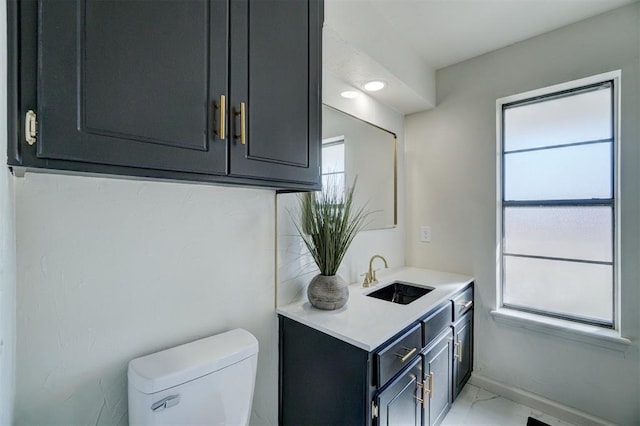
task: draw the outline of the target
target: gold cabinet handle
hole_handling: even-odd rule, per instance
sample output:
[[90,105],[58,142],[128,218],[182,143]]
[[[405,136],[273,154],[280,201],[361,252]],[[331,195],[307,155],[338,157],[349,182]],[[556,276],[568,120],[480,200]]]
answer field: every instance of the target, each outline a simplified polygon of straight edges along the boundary
[[417,350],[417,348],[414,348],[410,349],[406,347],[403,347],[404,350],[407,351],[404,355],[396,353],[395,354],[396,357],[400,358],[400,362],[403,363],[407,361]]
[[426,397],[425,392],[427,391],[426,388],[426,383],[424,380],[421,382],[417,382],[416,384],[418,388],[422,390],[422,397],[416,396],[415,399],[419,402],[420,402],[423,408],[427,408],[425,407]]
[[[434,394],[434,373],[430,372],[427,377],[428,381],[428,387],[427,385],[427,381],[423,379],[422,383],[418,383],[417,386],[422,389],[422,399],[415,397],[418,401],[422,402],[423,406],[426,404],[426,399],[432,399]],[[428,398],[427,396],[428,393]]]
[[240,111],[233,114],[236,116],[240,115],[240,134],[238,135],[234,135],[235,138],[240,138],[240,141],[242,145],[246,145],[246,105],[243,101],[240,104]]
[[240,106],[240,118],[241,122],[240,135],[241,144],[245,145],[246,143],[246,106],[244,102],[242,102]]
[[27,110],[25,118],[25,139],[28,144],[31,145],[35,144],[37,139],[37,117],[36,113],[32,110]]
[[435,373],[431,372],[429,374],[429,388],[428,390],[429,394],[429,398],[432,399],[434,394],[434,374]]
[[462,362],[462,344],[460,341],[456,341],[458,342],[455,342],[455,356],[458,360],[458,362]]
[[226,121],[226,99],[225,95],[220,95],[219,110],[219,121],[218,134],[219,138],[223,140],[226,139],[226,127],[225,129]]

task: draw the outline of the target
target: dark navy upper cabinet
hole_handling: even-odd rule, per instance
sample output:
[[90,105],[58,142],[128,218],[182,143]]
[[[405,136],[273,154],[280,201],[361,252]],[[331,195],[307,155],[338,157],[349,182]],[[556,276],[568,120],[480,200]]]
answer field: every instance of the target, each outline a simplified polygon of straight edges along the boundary
[[321,57],[318,53],[322,35],[320,2],[293,0],[232,0],[231,5],[231,84],[230,88],[232,119],[232,140],[230,152],[230,174],[234,176],[255,176],[264,178],[316,182],[320,176],[319,166],[320,144],[313,141],[319,140],[321,131],[320,110],[321,98],[319,83],[321,76]]
[[226,173],[226,144],[213,134],[214,103],[218,96],[226,94],[227,68],[227,4],[223,1],[191,0],[165,0],[161,1],[41,1],[38,40],[39,51],[37,120],[38,128],[37,157],[126,166],[200,173]]
[[[16,109],[11,113],[9,165],[202,181],[263,185],[283,189],[316,189],[319,185],[322,0],[79,0],[57,1],[9,0],[10,105]],[[36,112],[37,140],[33,145],[26,142],[26,111]]]

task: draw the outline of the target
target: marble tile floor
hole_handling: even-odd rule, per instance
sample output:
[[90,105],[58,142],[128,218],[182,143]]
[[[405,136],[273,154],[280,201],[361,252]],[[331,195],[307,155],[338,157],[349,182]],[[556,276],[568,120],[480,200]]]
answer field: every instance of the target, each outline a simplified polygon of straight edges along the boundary
[[443,426],[475,425],[492,426],[526,426],[528,417],[535,418],[552,426],[572,426],[571,424],[531,408],[501,397],[471,384],[467,384],[459,395],[441,424]]

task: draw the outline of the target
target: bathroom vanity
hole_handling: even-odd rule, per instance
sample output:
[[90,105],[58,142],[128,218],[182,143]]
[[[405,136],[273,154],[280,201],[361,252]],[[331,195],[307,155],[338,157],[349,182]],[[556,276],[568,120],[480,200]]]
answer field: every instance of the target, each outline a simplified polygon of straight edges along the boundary
[[[350,286],[350,297],[346,307],[336,311],[322,311],[314,308],[305,300],[278,309],[279,321],[279,425],[296,424],[431,425],[440,423],[472,372],[473,328],[473,278],[465,276],[415,268],[401,268],[386,274],[374,287],[366,288],[356,284]],[[425,295],[413,298],[406,304],[391,302],[396,296],[384,297],[385,288],[395,283],[429,291]]]

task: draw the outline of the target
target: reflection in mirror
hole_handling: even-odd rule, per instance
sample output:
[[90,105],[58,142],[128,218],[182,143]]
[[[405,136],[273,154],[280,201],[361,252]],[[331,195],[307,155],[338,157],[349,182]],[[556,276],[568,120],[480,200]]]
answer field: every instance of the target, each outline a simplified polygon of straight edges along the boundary
[[395,134],[372,124],[345,113],[327,105],[323,105],[322,148],[322,168],[323,188],[329,181],[333,185],[351,185],[357,175],[357,187],[354,200],[356,205],[366,205],[366,209],[374,212],[370,217],[370,223],[364,228],[368,230],[394,227],[397,223],[397,183],[396,150],[397,139]]

